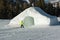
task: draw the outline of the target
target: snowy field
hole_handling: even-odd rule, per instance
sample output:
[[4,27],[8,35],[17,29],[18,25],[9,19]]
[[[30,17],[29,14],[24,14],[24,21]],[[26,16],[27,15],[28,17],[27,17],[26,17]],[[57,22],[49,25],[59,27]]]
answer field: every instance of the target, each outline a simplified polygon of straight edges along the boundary
[[[0,40],[60,40],[60,26],[59,25],[51,26],[44,26],[45,27],[47,28],[38,28],[37,26],[34,28],[21,28],[17,27],[13,28],[9,28],[9,26],[5,28],[5,26],[3,26],[8,24],[10,20],[1,20],[0,18]],[[42,26],[40,26],[40,27],[44,27]],[[59,21],[60,21],[60,20],[59,19]]]

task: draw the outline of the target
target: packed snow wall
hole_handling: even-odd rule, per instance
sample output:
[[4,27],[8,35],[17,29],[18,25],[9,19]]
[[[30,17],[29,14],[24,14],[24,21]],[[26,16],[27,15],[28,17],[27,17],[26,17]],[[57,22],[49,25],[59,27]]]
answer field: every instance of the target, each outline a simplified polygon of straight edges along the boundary
[[28,8],[18,15],[12,19],[8,25],[12,25],[11,26],[13,25],[20,26],[19,23],[19,21],[24,20],[24,18],[26,18],[28,16],[32,17],[33,19],[34,17],[34,25],[51,25],[58,24],[58,21],[56,16],[52,16],[44,12],[41,8],[37,7],[31,7],[29,8]]

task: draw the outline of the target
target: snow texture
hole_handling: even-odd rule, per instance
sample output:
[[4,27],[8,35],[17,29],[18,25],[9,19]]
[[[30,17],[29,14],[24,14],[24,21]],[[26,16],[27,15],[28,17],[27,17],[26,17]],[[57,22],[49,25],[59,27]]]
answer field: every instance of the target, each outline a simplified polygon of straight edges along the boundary
[[[5,26],[2,26],[8,24],[10,20],[0,20],[0,40],[60,40],[60,25],[53,26],[37,26],[33,28],[19,28],[21,27],[8,28],[9,26],[5,28]],[[41,27],[46,27],[44,28],[40,28]],[[36,27],[40,27],[38,28]],[[60,19],[59,18],[59,20],[60,20]],[[3,29],[2,30],[2,28],[3,28]]]
[[[8,26],[4,26],[6,25],[11,21],[9,20],[1,20],[0,18],[0,40],[60,40],[60,23],[59,25],[51,26],[47,26],[45,25],[41,26],[42,25],[39,26],[40,25],[29,27],[31,28],[26,28],[14,27],[13,28]],[[60,21],[60,17],[58,17],[58,21]],[[42,28],[39,27],[44,27]]]
[[[56,16],[52,16],[44,12],[41,8],[35,7],[31,7],[25,10],[21,13],[12,19],[8,25],[12,26],[12,25],[16,27],[20,27],[19,22],[19,21],[24,20],[25,17],[30,16],[34,18],[34,24],[37,25],[51,25],[58,24],[58,21]],[[32,26],[32,25],[31,24],[31,26]]]
[[60,0],[49,0],[50,4],[51,3],[59,2]]
[[28,0],[22,0],[25,1],[29,4],[30,4],[30,1]]

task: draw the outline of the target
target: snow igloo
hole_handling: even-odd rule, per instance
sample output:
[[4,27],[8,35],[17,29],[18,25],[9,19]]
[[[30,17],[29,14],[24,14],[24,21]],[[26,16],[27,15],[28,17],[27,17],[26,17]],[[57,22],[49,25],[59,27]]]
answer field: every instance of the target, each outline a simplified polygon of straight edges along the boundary
[[48,14],[41,9],[42,8],[36,7],[32,7],[25,9],[25,10],[15,17],[10,21],[9,25],[11,25],[12,27],[12,25],[16,26],[20,26],[19,23],[19,21],[23,20],[24,22],[24,26],[28,26],[37,25],[53,25],[58,24],[58,21],[56,16],[53,16]]

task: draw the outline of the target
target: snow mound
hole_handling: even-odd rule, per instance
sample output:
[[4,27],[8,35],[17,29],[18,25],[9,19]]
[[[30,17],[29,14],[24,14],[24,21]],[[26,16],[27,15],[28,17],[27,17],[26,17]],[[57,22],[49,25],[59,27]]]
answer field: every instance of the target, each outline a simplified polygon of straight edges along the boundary
[[56,16],[52,16],[44,12],[41,8],[37,7],[31,7],[29,8],[28,8],[18,15],[12,19],[8,25],[16,27],[20,27],[19,22],[19,21],[24,20],[25,20],[25,22],[27,22],[27,25],[31,26],[33,26],[28,24],[31,23],[32,23],[33,20],[32,20],[29,22],[26,21],[30,21],[28,20],[30,19],[26,20],[25,19],[25,18],[30,16],[31,17],[34,19],[34,26],[37,25],[51,25],[58,24],[58,21]]

